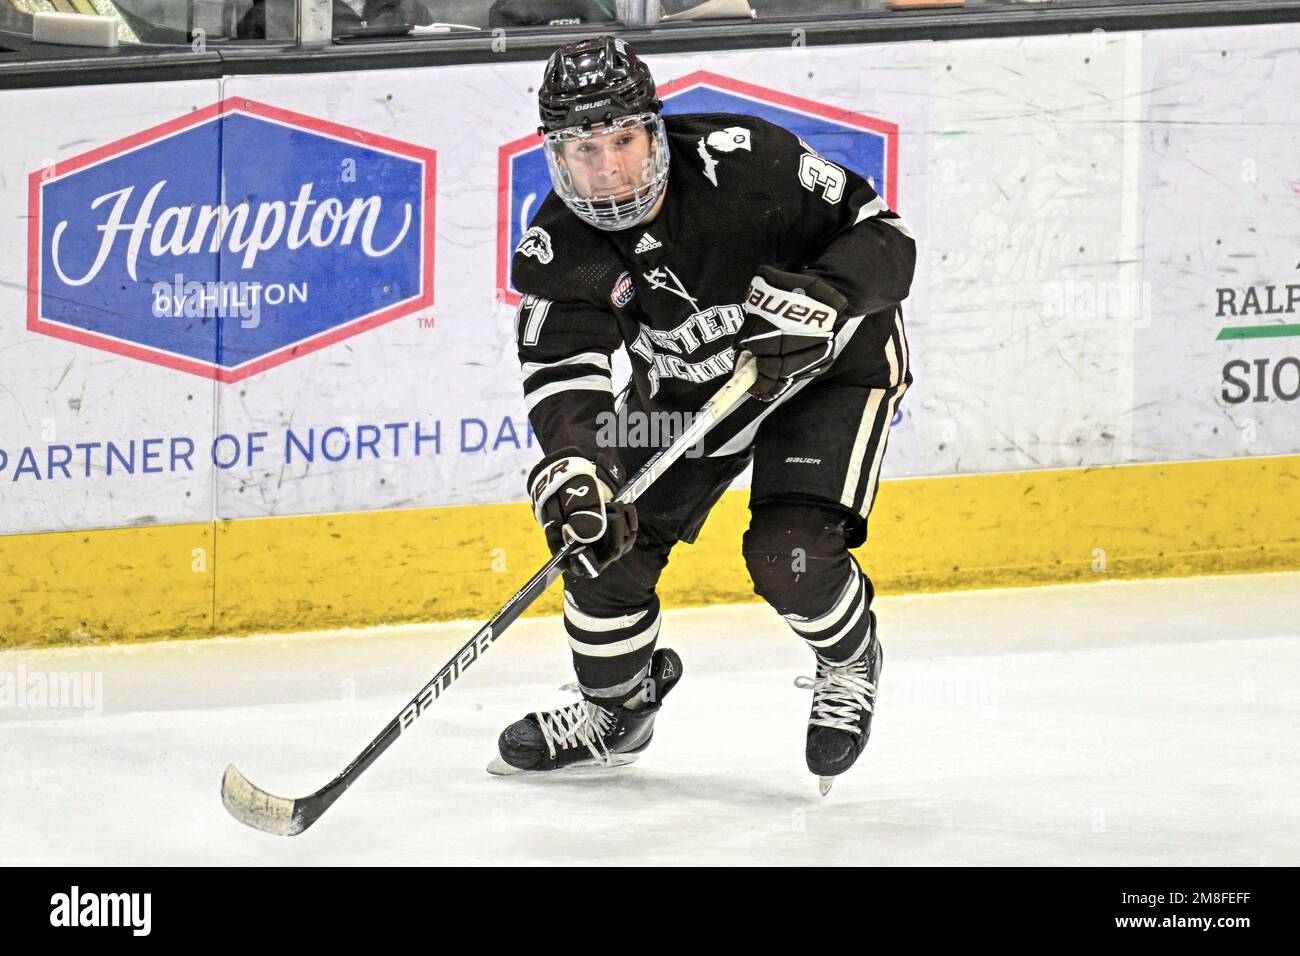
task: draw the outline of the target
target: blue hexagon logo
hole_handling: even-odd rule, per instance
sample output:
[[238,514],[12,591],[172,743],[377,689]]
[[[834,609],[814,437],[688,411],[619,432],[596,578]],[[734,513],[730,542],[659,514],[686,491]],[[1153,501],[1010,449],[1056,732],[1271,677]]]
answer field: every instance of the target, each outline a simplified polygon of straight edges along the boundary
[[35,172],[29,175],[28,325],[31,331],[225,382],[237,381],[432,305],[436,155],[428,149],[242,98],[232,98]]

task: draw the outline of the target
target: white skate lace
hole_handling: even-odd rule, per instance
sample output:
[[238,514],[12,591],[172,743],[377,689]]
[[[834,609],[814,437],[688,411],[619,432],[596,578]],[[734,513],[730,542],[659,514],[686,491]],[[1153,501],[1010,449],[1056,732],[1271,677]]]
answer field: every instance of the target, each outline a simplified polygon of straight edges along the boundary
[[815,692],[810,724],[861,734],[859,719],[863,710],[874,714],[873,705],[877,686],[867,679],[867,663],[865,659],[842,665],[832,665],[818,659],[816,679],[803,676],[794,679],[794,686]]
[[613,712],[590,701],[585,699],[547,713],[539,712],[534,713],[551,757],[555,758],[557,750],[585,746],[595,759],[608,767],[610,756],[604,742],[604,737],[613,727],[615,720]]

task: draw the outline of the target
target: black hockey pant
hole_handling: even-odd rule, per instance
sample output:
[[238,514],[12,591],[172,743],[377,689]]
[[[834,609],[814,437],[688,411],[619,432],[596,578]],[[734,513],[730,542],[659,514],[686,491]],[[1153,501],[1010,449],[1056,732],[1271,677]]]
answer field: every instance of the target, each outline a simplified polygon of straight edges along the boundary
[[[871,316],[847,341],[829,372],[794,388],[781,401],[727,419],[719,455],[679,461],[637,502],[641,529],[632,551],[592,580],[565,576],[564,618],[579,684],[587,696],[605,704],[621,703],[638,692],[647,675],[662,620],[656,586],[677,540],[693,541],[706,515],[738,473],[752,460],[751,521],[743,541],[743,555],[755,589],[817,654],[830,661],[851,661],[864,651],[871,636],[873,586],[848,550],[864,541],[891,423],[912,377],[900,311]],[[619,450],[630,472],[653,451]]]

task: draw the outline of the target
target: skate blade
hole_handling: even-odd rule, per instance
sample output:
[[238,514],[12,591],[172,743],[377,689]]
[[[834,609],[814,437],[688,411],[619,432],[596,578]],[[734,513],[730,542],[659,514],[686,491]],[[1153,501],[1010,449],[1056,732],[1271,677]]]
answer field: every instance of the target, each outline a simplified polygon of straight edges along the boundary
[[824,797],[831,791],[835,778],[830,776],[821,776],[818,780],[818,787],[820,795]]
[[608,765],[594,759],[575,762],[565,767],[549,771],[535,771],[523,770],[507,763],[498,755],[489,762],[486,769],[489,774],[497,776],[512,776],[524,774],[539,776],[567,775],[570,771],[583,770],[592,770],[601,771],[615,769],[634,763],[640,754],[617,754],[612,756]]

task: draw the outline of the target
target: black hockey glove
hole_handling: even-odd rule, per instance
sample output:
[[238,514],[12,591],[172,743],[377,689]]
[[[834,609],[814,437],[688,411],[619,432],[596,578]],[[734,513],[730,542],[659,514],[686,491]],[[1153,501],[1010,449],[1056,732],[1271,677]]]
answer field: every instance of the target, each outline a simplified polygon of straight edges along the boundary
[[546,535],[548,545],[554,555],[569,540],[586,546],[569,557],[566,569],[579,576],[593,578],[632,548],[637,532],[637,514],[633,504],[613,501],[614,491],[620,483],[621,472],[617,463],[600,454],[595,462],[586,459],[575,446],[548,455],[531,472],[528,483],[535,514]]
[[762,266],[751,283],[744,306],[748,316],[740,331],[739,350],[750,352],[755,358],[758,378],[748,392],[761,401],[772,401],[781,395],[796,381],[819,374],[831,365],[834,327],[848,305],[845,297],[820,278]]

